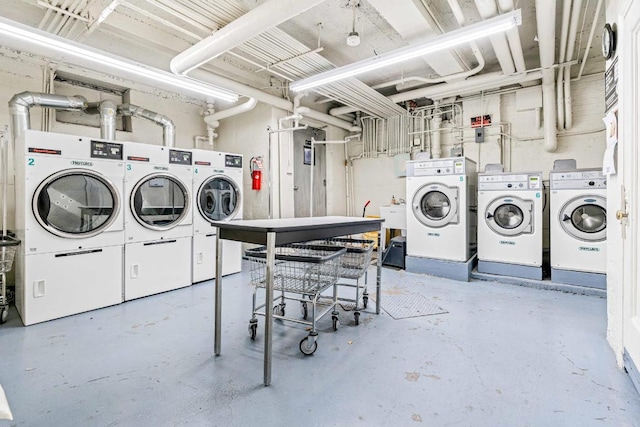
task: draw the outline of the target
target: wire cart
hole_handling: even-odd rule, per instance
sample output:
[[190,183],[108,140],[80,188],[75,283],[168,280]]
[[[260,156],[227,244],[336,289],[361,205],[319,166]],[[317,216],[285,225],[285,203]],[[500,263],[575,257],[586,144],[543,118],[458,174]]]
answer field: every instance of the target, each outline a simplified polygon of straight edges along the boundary
[[[353,298],[338,297],[338,302],[345,302],[352,303],[356,306],[353,308],[355,324],[359,325],[360,310],[367,308],[369,296],[367,289],[367,270],[370,265],[375,244],[374,240],[339,237],[318,241],[314,241],[313,244],[343,247],[347,251],[342,260],[340,268],[340,278],[354,280],[356,283],[339,281],[336,286],[351,288],[355,288],[355,294]],[[364,275],[364,279],[361,284],[360,280]]]
[[[331,311],[333,331],[338,330],[337,293],[336,284],[339,278],[343,256],[347,252],[346,248],[336,246],[300,244],[276,246],[273,287],[274,291],[280,291],[279,295],[274,297],[274,318],[310,326],[310,334],[301,340],[299,347],[301,352],[306,355],[312,355],[317,350],[317,337],[316,322],[326,315]],[[265,315],[264,310],[267,304],[257,305],[257,289],[266,287],[266,247],[262,247],[246,250],[244,258],[251,263],[250,275],[251,283],[254,287],[252,299],[252,316],[249,322],[249,332],[251,339],[255,339],[257,332],[257,315]],[[301,303],[302,311],[302,319],[289,317],[285,317],[286,300],[297,301]],[[330,288],[334,289],[331,302],[325,309],[318,312],[318,301],[322,293]],[[308,302],[311,303],[311,312],[309,317]]]
[[21,241],[19,240],[7,235],[0,235],[0,278],[1,282],[0,287],[0,324],[5,323],[7,319],[9,310],[9,303],[6,286],[6,273],[11,270],[17,248]]

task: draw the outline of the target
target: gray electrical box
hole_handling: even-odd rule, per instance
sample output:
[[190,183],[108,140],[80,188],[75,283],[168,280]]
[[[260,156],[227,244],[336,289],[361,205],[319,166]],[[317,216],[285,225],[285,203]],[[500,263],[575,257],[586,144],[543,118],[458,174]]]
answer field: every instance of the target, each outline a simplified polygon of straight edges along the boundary
[[475,142],[478,143],[484,142],[484,137],[485,133],[484,131],[484,127],[479,127],[481,128],[475,128]]

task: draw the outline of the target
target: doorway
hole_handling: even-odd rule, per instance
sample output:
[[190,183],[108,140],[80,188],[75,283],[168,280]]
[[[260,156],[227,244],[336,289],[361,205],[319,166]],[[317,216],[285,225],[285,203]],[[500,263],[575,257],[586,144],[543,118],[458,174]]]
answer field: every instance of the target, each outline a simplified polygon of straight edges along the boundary
[[[312,150],[312,140],[319,141],[326,141],[326,134],[324,130],[313,128],[293,131],[294,155],[294,217],[326,216],[326,203],[326,150],[323,144],[314,145]],[[313,204],[313,212],[311,212],[311,204]]]

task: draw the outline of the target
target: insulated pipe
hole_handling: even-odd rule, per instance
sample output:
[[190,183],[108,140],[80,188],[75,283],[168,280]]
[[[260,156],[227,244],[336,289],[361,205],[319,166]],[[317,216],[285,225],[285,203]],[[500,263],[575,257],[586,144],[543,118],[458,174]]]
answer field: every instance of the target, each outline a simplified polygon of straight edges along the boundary
[[123,104],[118,107],[118,109],[123,115],[140,117],[152,121],[157,124],[163,126],[163,145],[169,147],[175,147],[175,126],[172,120],[165,116],[155,112],[130,104]]
[[590,32],[584,55],[583,57],[578,75],[574,80],[579,80],[582,75],[588,58],[588,54],[591,48],[595,32],[598,27],[594,24],[598,21],[597,20],[600,15],[600,11],[602,6],[603,0],[598,0],[598,1],[594,15],[593,22]]
[[432,140],[432,158],[437,159],[441,157],[441,134],[440,130],[442,122],[442,116],[436,116],[431,119],[431,128],[433,129],[433,133],[431,134]]
[[[568,36],[567,53],[567,60],[572,60],[575,48],[575,44],[578,28],[578,23],[580,19],[580,12],[582,8],[582,0],[574,0],[572,8],[572,13]],[[564,129],[570,129],[572,126],[572,101],[570,84],[571,80],[571,66],[567,65],[564,69],[564,100],[565,118]]]
[[[526,71],[526,67],[524,59],[523,50],[519,34],[518,27],[508,30],[506,34],[514,64],[517,72],[522,72]],[[501,13],[505,13],[513,11],[515,8],[513,0],[498,0],[498,5]]]
[[30,129],[30,108],[34,106],[66,110],[83,110],[87,107],[87,103],[86,99],[80,96],[68,96],[29,92],[23,92],[13,96],[9,103],[9,110],[11,117],[13,142]]
[[[560,47],[558,59],[558,63],[561,64],[565,63],[567,42],[571,12],[572,0],[564,0],[563,5],[562,20],[560,38]],[[558,129],[563,129],[565,125],[563,82],[563,68],[560,68],[556,80],[557,115],[558,119],[557,125]]]
[[556,123],[557,119],[556,114],[556,105],[554,81],[554,72],[553,68],[555,55],[555,29],[556,15],[555,17],[556,4],[556,0],[536,0],[535,4],[540,60],[542,71],[542,84],[544,127],[544,147],[547,152],[554,152],[557,148]]
[[[510,75],[515,72],[515,68],[508,42],[504,34],[496,34],[489,37],[491,43],[504,75]],[[491,18],[498,15],[498,11],[495,0],[474,0],[481,17],[485,19]]]
[[[286,111],[293,111],[293,103],[287,100],[267,93],[235,81],[203,70],[193,70],[190,74],[190,76],[203,82],[213,84],[255,99],[259,101]],[[339,119],[328,114],[322,113],[315,110],[311,110],[305,114],[309,118],[326,123],[333,126],[347,130],[351,132],[360,132],[361,128],[349,122]]]
[[299,15],[324,1],[325,0],[271,0],[253,9],[196,44],[174,57],[170,64],[171,71],[176,74],[183,75],[254,37],[290,19]]
[[100,138],[113,141],[116,140],[116,127],[117,105],[114,101],[106,100],[101,102],[89,103],[85,111],[87,114],[100,114]]
[[214,113],[206,116],[204,118],[205,123],[210,127],[214,129],[219,127],[219,120],[225,119],[230,117],[250,111],[255,108],[257,104],[257,100],[253,98],[249,98],[247,101],[239,105],[220,111]]

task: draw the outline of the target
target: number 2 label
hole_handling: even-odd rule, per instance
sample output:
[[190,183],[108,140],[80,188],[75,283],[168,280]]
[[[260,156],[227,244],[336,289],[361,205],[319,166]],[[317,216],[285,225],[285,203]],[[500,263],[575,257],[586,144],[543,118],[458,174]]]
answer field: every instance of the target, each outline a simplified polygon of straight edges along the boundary
[[35,159],[33,158],[28,158],[28,164],[29,166],[33,166],[35,163]]

